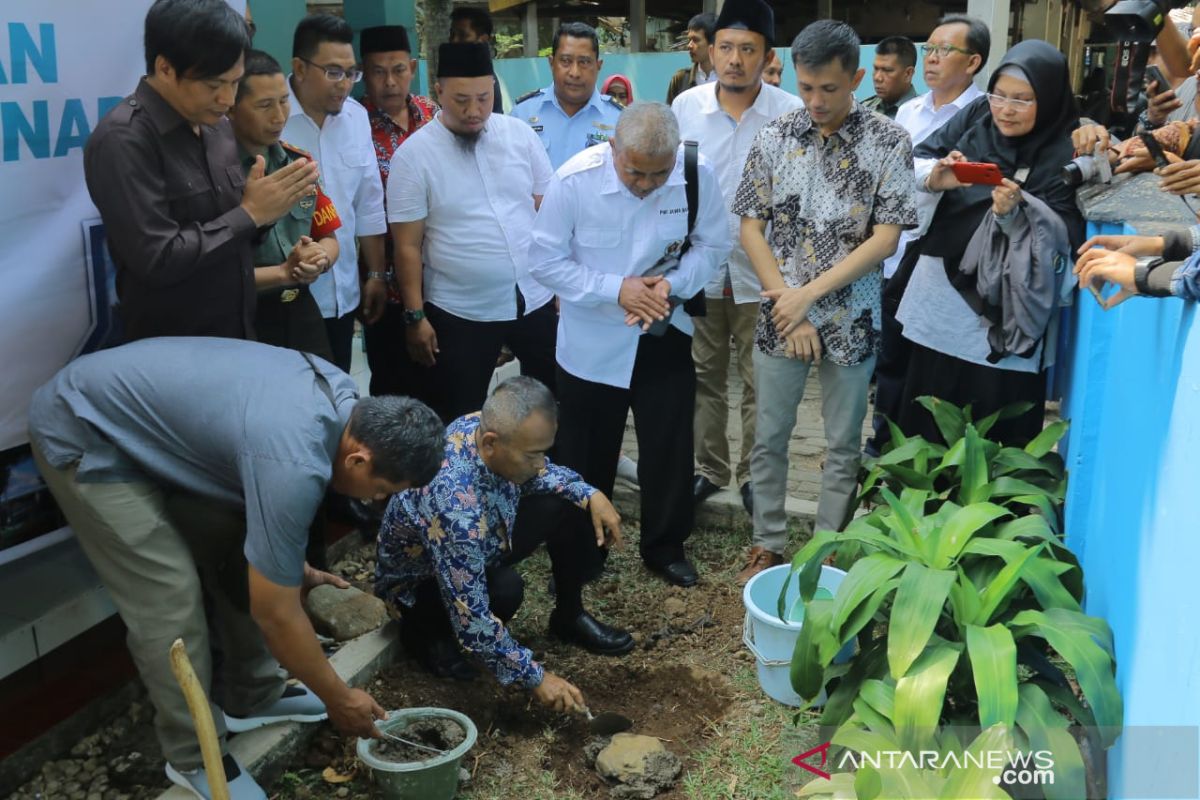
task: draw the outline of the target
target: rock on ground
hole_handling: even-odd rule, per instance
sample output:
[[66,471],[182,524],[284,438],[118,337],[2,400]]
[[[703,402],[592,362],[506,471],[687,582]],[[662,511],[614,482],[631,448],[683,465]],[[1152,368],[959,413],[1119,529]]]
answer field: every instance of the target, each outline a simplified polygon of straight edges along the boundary
[[385,604],[379,599],[354,588],[340,589],[330,585],[315,587],[309,594],[304,606],[317,632],[339,641],[351,639],[379,628],[388,620]]
[[614,798],[648,799],[674,784],[682,766],[680,759],[665,748],[659,738],[618,732],[611,741],[596,757],[595,767],[601,776],[617,784],[609,791]]

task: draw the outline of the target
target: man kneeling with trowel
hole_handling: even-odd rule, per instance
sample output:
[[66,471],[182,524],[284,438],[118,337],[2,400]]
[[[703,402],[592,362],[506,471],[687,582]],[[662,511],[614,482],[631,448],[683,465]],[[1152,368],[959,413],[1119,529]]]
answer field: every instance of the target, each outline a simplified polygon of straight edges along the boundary
[[484,662],[501,684],[525,686],[541,703],[561,711],[584,709],[584,698],[576,687],[537,664],[530,650],[518,644],[504,626],[523,602],[524,582],[511,565],[529,556],[543,540],[547,544],[556,585],[557,606],[550,618],[550,633],[601,654],[616,655],[630,651],[634,643],[630,634],[598,621],[582,608],[581,589],[593,535],[597,544],[621,544],[619,516],[607,498],[570,469],[548,462],[544,455],[553,446],[557,425],[557,405],[549,390],[537,380],[521,376],[501,382],[479,412],[458,418],[446,429],[445,462],[428,486],[395,495],[388,504],[378,541],[376,592],[402,621],[402,641],[407,650],[435,674],[465,680],[475,677],[475,667],[461,656],[460,647]]
[[[35,462],[128,628],[127,643],[156,710],[155,724],[171,781],[208,799],[208,781],[186,703],[170,669],[169,647],[180,636],[202,685],[212,699],[218,735],[241,731],[278,721],[316,721],[328,717],[342,732],[378,737],[374,722],[385,714],[368,693],[348,687],[327,661],[301,604],[302,594],[317,584],[343,582],[304,563],[309,530],[328,486],[349,497],[374,500],[427,481],[436,473],[444,445],[444,427],[431,409],[407,397],[358,398],[354,380],[330,363],[306,354],[252,342],[215,338],[152,338],[80,357],[35,393],[28,418]],[[223,764],[233,800],[267,800],[262,788],[227,754]],[[219,638],[220,672],[214,679],[208,624]],[[288,688],[278,671],[280,664],[304,685]]]

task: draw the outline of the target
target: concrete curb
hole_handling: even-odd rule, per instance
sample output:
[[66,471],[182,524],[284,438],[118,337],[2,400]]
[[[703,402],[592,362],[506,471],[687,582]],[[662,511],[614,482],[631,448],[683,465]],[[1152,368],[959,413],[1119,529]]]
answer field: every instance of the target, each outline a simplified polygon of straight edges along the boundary
[[[234,736],[230,741],[230,752],[264,785],[270,783],[283,771],[284,763],[304,748],[317,730],[317,726],[309,724],[288,723],[269,726]],[[398,624],[389,622],[379,629],[350,641],[330,657],[330,661],[339,676],[351,686],[362,686],[393,660],[398,650]],[[158,796],[158,800],[195,800],[195,795],[188,791],[174,786]]]

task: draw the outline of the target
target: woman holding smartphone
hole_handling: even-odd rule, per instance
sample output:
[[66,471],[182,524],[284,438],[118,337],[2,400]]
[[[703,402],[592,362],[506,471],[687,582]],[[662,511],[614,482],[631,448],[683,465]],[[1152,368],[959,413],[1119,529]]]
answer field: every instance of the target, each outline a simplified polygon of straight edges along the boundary
[[[969,243],[983,224],[992,225],[998,236],[1007,236],[1015,224],[1032,225],[1034,220],[1017,216],[1039,214],[1060,218],[1063,246],[1077,247],[1083,240],[1084,224],[1071,190],[1060,179],[1061,167],[1074,157],[1071,133],[1079,123],[1064,56],[1046,41],[1028,40],[1013,46],[990,79],[987,95],[964,107],[949,123],[914,149],[923,212],[934,206],[928,231],[906,255],[913,270],[896,315],[913,345],[899,423],[904,432],[940,439],[931,415],[915,399],[928,394],[960,405],[971,404],[977,419],[1014,403],[1028,401],[1034,406],[1022,416],[998,422],[989,435],[1018,445],[1036,436],[1042,428],[1047,368],[1053,355],[1045,340],[1045,329],[1018,352],[997,351],[995,334],[989,342],[989,328],[996,326],[998,309],[980,301],[975,276],[960,270]],[[1060,279],[1052,265],[1057,261],[1064,266],[1069,253],[1044,252],[1052,244],[1035,238],[1035,250],[1020,279],[1039,286],[1042,299]],[[1005,177],[999,185],[961,182],[953,166],[965,162],[994,164]],[[986,171],[958,169],[963,178]],[[1055,312],[1042,308],[1047,327]],[[1028,274],[1047,269],[1051,274]]]

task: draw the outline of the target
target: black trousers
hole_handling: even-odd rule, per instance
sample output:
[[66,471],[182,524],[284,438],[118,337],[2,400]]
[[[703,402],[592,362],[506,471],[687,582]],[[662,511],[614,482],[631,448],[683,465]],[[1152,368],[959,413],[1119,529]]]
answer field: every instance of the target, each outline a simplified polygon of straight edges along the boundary
[[518,301],[518,318],[509,321],[479,322],[458,317],[432,304],[426,304],[426,314],[436,334],[439,351],[433,372],[436,385],[432,406],[447,424],[462,415],[479,410],[487,395],[487,389],[503,345],[507,345],[520,362],[522,374],[539,380],[555,391],[555,348],[558,316],[552,301],[529,313],[524,313],[523,304]]
[[873,419],[873,434],[866,447],[871,454],[878,454],[890,441],[890,432],[886,420],[899,423],[904,396],[904,388],[912,345],[902,334],[903,327],[895,318],[895,307],[884,302],[881,315],[881,344],[875,367],[876,392]]
[[388,303],[381,318],[363,329],[366,352],[371,374],[369,389],[372,396],[393,395],[402,395],[416,398],[432,406],[434,399],[432,388],[434,380],[432,369],[418,364],[409,357],[406,340],[406,326],[403,319],[403,308],[400,304]]
[[[583,578],[589,555],[595,550],[594,532],[587,512],[560,498],[552,496],[528,496],[520,501],[511,540],[511,549],[501,562],[487,568],[485,572],[491,612],[505,623],[511,620],[524,600],[524,581],[513,565],[527,558],[544,542],[550,555],[556,586],[557,610],[571,618],[583,610],[581,597]],[[402,642],[410,654],[421,655],[437,640],[454,639],[453,631],[436,579],[430,577],[416,588],[416,603],[410,608],[402,608]]]
[[333,356],[332,362],[346,373],[350,374],[352,361],[352,346],[356,308],[340,317],[334,318],[325,318],[326,331]]
[[694,515],[691,485],[693,470],[693,428],[696,382],[690,337],[671,326],[662,337],[641,335],[629,390],[585,380],[558,369],[559,428],[556,440],[557,461],[578,471],[586,481],[608,495],[612,494],[627,415],[632,408],[637,434],[641,507],[641,558],[658,567],[684,558],[683,545],[693,529]]
[[334,359],[327,332],[319,307],[307,287],[296,289],[299,293],[291,302],[281,302],[282,290],[275,289],[258,293],[255,327],[258,341],[272,345],[311,353],[333,363]]
[[899,424],[906,435],[920,435],[931,441],[944,442],[931,414],[914,399],[927,394],[961,406],[971,403],[973,419],[980,419],[1014,403],[1030,402],[1034,407],[1027,413],[1015,418],[997,422],[987,437],[1012,446],[1024,446],[1042,431],[1047,382],[1046,371],[1030,373],[979,365],[913,343],[903,395]]

